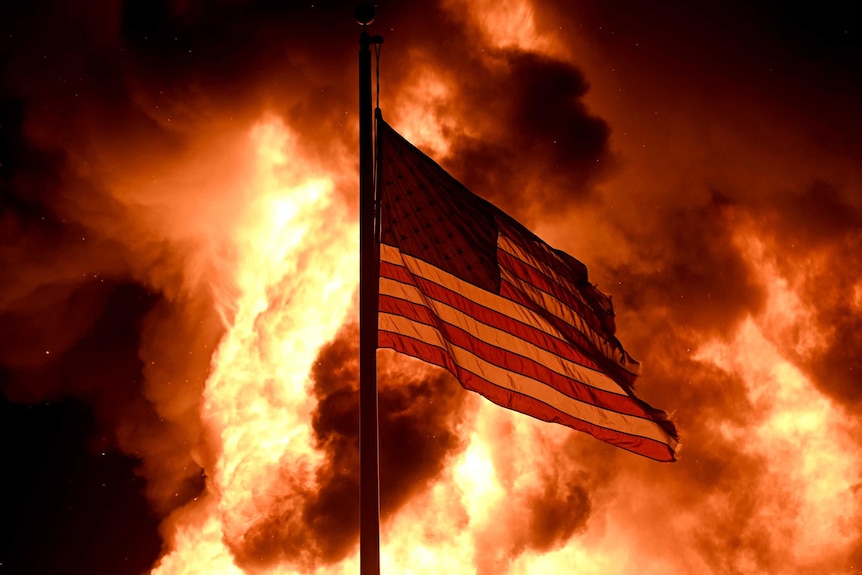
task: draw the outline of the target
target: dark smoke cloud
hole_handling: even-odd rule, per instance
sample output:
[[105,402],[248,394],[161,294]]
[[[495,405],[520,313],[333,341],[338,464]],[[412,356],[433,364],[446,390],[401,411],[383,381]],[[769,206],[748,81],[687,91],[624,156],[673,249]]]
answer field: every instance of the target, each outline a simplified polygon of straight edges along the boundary
[[[358,542],[359,515],[358,390],[358,326],[348,323],[334,340],[321,349],[312,371],[313,391],[318,400],[312,423],[316,444],[326,455],[326,463],[317,471],[313,489],[297,485],[288,475],[276,487],[284,496],[274,494],[261,519],[239,540],[229,542],[240,564],[250,567],[268,566],[282,562],[298,564],[307,569],[322,563],[337,562],[351,553]],[[415,494],[427,488],[463,446],[455,430],[466,416],[465,393],[452,378],[438,371],[417,370],[414,366],[405,367],[393,354],[383,353],[378,358],[381,517],[385,523]],[[547,512],[538,519],[547,521]]]
[[652,229],[649,242],[643,237],[631,237],[636,265],[613,270],[610,275],[618,281],[614,292],[626,303],[627,314],[653,314],[660,308],[663,316],[658,325],[685,326],[704,335],[713,332],[729,335],[748,314],[757,312],[762,306],[765,295],[751,268],[734,244],[734,236],[738,222],[737,209],[731,201],[716,191],[702,205],[672,206],[660,215],[657,224],[663,232]]
[[518,52],[500,54],[508,72],[495,76],[480,76],[473,85],[463,86],[466,116],[474,118],[483,111],[491,117],[483,118],[491,128],[477,137],[463,136],[456,139],[451,154],[459,160],[452,167],[470,189],[487,190],[488,198],[525,219],[531,218],[530,206],[569,206],[589,194],[591,182],[611,164],[608,148],[609,128],[603,120],[589,114],[580,98],[587,92],[587,84],[580,71],[568,64],[545,57]]
[[[453,22],[454,14],[436,3],[426,3],[421,6],[410,6],[409,15],[396,15],[397,26],[386,35],[381,66],[384,115],[389,104],[397,114],[400,102],[410,103],[414,83],[421,82],[431,69],[452,93],[432,111],[441,120],[444,135],[449,141],[448,157],[437,159],[470,189],[482,195],[521,220],[530,223],[555,213],[559,217],[575,203],[589,198],[593,183],[613,170],[614,160],[608,149],[609,128],[606,122],[589,111],[582,99],[589,87],[583,73],[569,62],[532,52],[486,46],[477,25],[466,18]],[[559,210],[549,211],[541,206],[557,206]],[[409,49],[403,50],[400,46],[409,39]]]

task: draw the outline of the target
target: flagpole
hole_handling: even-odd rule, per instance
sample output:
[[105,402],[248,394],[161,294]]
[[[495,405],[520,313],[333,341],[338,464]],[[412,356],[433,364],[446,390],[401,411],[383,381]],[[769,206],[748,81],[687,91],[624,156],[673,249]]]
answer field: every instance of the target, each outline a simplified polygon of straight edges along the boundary
[[370,44],[383,41],[378,37],[370,37],[366,27],[374,20],[374,7],[368,3],[356,8],[356,21],[363,26],[359,41],[359,137],[360,189],[359,200],[360,222],[360,442],[360,575],[380,575],[379,541],[379,475],[378,452],[378,408],[376,370],[379,254],[376,234],[373,162],[371,59]]

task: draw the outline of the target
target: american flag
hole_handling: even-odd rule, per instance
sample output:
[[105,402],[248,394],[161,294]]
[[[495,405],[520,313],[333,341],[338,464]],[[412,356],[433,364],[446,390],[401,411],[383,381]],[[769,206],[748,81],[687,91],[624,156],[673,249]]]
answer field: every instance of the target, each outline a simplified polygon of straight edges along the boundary
[[588,281],[586,266],[568,254],[555,250],[499,209],[475,195],[379,118],[377,128],[378,153],[377,176],[381,226],[378,334],[378,344],[447,369],[465,387],[502,406],[546,421],[559,423],[638,454],[660,461],[675,461],[679,434],[665,413],[636,398],[632,388],[639,367],[615,337],[611,301]]

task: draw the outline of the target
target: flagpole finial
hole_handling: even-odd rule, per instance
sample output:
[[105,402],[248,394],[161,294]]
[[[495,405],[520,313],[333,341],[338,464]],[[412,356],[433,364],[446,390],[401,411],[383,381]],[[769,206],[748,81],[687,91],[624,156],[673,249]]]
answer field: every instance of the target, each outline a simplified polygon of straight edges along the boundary
[[368,3],[358,4],[355,10],[355,17],[358,23],[365,26],[373,22],[375,15],[375,9],[373,4]]

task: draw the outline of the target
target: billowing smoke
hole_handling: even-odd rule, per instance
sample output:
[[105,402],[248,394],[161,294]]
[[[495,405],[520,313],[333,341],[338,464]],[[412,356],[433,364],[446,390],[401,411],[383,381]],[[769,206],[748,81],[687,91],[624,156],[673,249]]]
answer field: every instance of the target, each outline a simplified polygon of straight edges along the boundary
[[[388,121],[473,189],[586,263],[599,288],[614,295],[619,338],[645,366],[639,393],[652,404],[675,411],[684,446],[680,462],[661,466],[562,429],[530,423],[466,393],[447,374],[387,352],[380,355],[381,485],[385,556],[437,557],[438,572],[745,573],[843,572],[862,562],[859,526],[860,446],[858,441],[862,336],[862,213],[858,103],[862,90],[859,31],[842,6],[832,2],[815,10],[732,2],[709,8],[678,2],[661,4],[441,0],[432,2],[380,2],[372,32],[385,36],[381,59],[381,106]],[[125,462],[114,478],[135,488],[112,491],[139,503],[105,504],[95,516],[135,508],[142,540],[164,540],[145,554],[91,554],[62,572],[142,572],[180,545],[184,517],[209,510],[228,526],[220,540],[234,563],[249,573],[278,568],[332,573],[355,558],[358,529],[356,328],[351,315],[313,358],[307,384],[309,448],[318,460],[276,456],[268,482],[255,487],[247,524],[212,502],[221,489],[219,459],[227,444],[209,415],[214,359],[234,326],[244,279],[235,273],[245,253],[238,230],[260,190],[252,128],[275,117],[291,136],[278,176],[310,166],[328,173],[334,204],[356,217],[356,27],[349,2],[6,2],[0,9],[0,263],[0,384],[6,421],[61,405],[86,406],[86,433],[69,434],[95,458],[104,452]],[[0,562],[13,573],[55,572],[26,517],[35,507],[46,524],[56,513],[25,478],[55,455],[10,461],[3,469],[29,468],[15,488],[30,489],[6,516],[19,535],[3,547]],[[304,242],[296,265],[268,287],[260,318],[299,299],[292,279],[323,267],[313,246],[342,221],[329,215]],[[92,528],[93,546],[132,550],[135,541],[113,541],[109,529]],[[267,327],[258,320],[255,352],[268,358]],[[70,548],[69,536],[51,532],[48,544]]]

